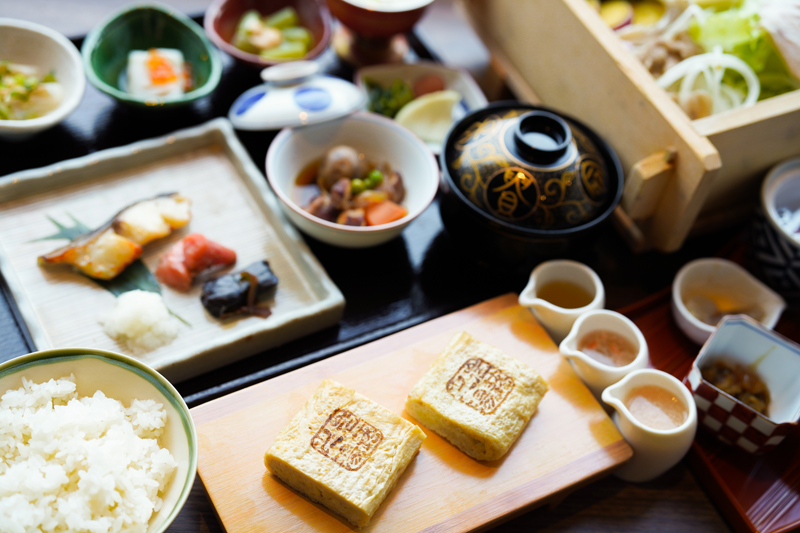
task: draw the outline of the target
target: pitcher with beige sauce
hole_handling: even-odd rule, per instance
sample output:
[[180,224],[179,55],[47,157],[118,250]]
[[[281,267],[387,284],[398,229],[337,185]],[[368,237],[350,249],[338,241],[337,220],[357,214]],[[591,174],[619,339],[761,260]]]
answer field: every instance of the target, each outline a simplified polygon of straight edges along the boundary
[[618,478],[633,482],[645,482],[656,478],[671,468],[681,460],[693,442],[697,426],[696,404],[689,390],[679,381],[667,373],[652,369],[633,371],[617,383],[605,389],[601,399],[616,410],[612,419],[634,451],[634,457],[614,473]]
[[649,351],[647,343],[641,331],[630,319],[616,312],[602,309],[585,312],[576,320],[570,332],[559,346],[559,351],[571,364],[576,373],[598,399],[607,387],[617,382],[633,371],[645,368],[649,365]]

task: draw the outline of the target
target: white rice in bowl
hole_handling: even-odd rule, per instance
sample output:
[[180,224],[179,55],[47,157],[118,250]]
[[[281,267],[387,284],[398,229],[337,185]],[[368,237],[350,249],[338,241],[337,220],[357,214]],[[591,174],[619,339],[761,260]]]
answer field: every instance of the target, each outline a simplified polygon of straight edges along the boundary
[[0,530],[4,533],[52,532],[91,533],[122,532],[145,532],[152,513],[161,509],[161,497],[178,464],[168,450],[159,446],[158,440],[165,427],[167,415],[163,405],[151,400],[133,400],[129,408],[97,391],[92,397],[78,397],[75,376],[70,376],[37,384],[22,378],[23,388],[6,392],[0,400]]

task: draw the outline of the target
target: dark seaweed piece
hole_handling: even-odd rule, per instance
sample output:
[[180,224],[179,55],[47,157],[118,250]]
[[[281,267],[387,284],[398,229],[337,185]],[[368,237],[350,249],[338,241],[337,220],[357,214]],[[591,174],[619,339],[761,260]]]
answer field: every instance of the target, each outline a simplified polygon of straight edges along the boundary
[[279,280],[271,270],[267,261],[263,260],[252,264],[241,271],[224,275],[204,283],[201,298],[202,304],[211,315],[221,318],[241,312],[251,312],[253,307],[248,300],[248,293],[251,287],[251,280],[257,280],[256,298],[262,297],[277,286]]

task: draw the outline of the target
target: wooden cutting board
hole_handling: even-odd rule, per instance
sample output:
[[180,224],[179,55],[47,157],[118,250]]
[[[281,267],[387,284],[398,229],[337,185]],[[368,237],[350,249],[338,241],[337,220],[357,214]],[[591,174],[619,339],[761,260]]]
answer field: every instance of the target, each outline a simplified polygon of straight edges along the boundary
[[200,445],[198,472],[228,533],[261,531],[282,532],[348,532],[352,528],[342,519],[283,485],[268,473],[262,459],[278,432],[289,422],[324,378],[332,378],[413,421],[404,410],[405,397],[454,334],[463,331],[531,365],[547,379],[550,388],[528,426],[506,456],[495,462],[477,462],[426,428],[427,438],[418,454],[375,515],[366,531],[399,533],[413,531],[469,531],[491,527],[513,515],[564,496],[569,490],[606,474],[629,459],[633,453],[602,408],[576,375],[528,309],[518,306],[516,295],[508,294],[434,320],[226,396],[192,409]]

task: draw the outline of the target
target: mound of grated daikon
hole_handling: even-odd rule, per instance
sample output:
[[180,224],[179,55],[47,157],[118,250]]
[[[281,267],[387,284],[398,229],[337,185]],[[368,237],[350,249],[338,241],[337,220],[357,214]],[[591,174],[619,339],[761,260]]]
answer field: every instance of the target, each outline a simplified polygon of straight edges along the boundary
[[157,440],[164,430],[167,414],[162,405],[152,400],[133,400],[129,408],[97,391],[92,397],[77,397],[75,376],[71,376],[38,384],[22,378],[23,388],[6,392],[0,400],[0,531],[7,533],[50,532],[93,533],[118,532],[145,532],[152,513],[162,508],[161,494],[178,465],[168,450],[160,447]]

